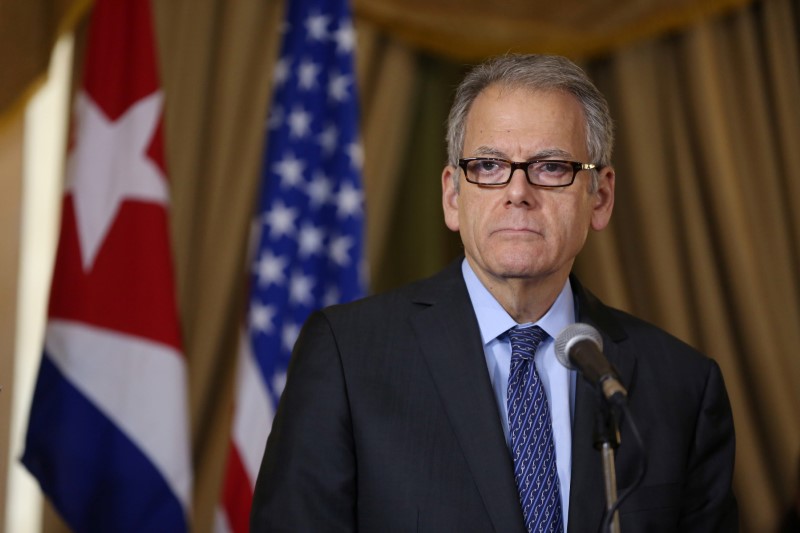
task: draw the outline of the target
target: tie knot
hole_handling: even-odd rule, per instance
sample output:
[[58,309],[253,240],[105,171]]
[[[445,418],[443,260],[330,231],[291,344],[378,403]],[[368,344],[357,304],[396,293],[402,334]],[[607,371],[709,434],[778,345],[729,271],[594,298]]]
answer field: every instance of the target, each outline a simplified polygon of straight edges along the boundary
[[533,360],[534,355],[536,350],[539,345],[548,335],[543,329],[538,326],[524,327],[516,326],[508,331],[511,343],[512,353],[512,357],[516,355],[525,359]]

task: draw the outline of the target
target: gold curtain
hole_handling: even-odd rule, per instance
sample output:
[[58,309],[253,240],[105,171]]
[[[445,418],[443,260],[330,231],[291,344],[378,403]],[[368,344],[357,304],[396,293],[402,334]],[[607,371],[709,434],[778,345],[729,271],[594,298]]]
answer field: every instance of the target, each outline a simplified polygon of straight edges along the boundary
[[445,57],[471,61],[498,54],[513,52],[555,53],[576,58],[594,56],[625,46],[637,40],[686,26],[694,21],[717,15],[727,10],[749,4],[751,0],[650,0],[646,1],[594,0],[590,2],[582,0],[506,0],[494,3],[478,0],[353,0],[356,12],[362,19],[418,48]]
[[800,227],[797,216],[800,170],[792,161],[800,136],[800,112],[795,103],[800,94],[797,2],[772,0],[713,22],[696,25],[681,34],[627,48],[590,67],[602,90],[609,96],[620,134],[617,148],[618,198],[615,220],[607,234],[597,236],[581,257],[577,270],[608,300],[658,324],[715,358],[721,364],[733,405],[738,441],[735,480],[745,531],[769,531],[797,488],[797,463],[800,447],[800,361],[794,348],[800,340],[800,293],[797,274],[800,267]]
[[28,98],[34,91],[47,69],[53,47],[59,34],[70,29],[85,13],[91,4],[91,0],[31,0],[17,1],[5,0],[0,3],[0,64],[3,68],[3,74],[0,78],[0,126],[12,123],[14,119],[10,115],[21,111]]
[[226,456],[232,411],[232,389],[239,328],[243,319],[248,235],[259,182],[264,125],[269,98],[272,67],[276,59],[283,4],[279,2],[222,2],[215,0],[153,1],[160,42],[163,82],[167,99],[165,120],[169,175],[172,181],[171,220],[184,342],[190,368],[191,422],[195,476],[194,523],[197,531],[211,531]]
[[[20,117],[0,128],[0,176],[4,177],[0,181],[0,249],[4,251],[0,255],[0,349],[0,353],[5,354],[14,354],[15,344],[17,291],[19,276],[22,180],[17,178],[21,173],[22,159],[23,122]],[[8,488],[5,481],[9,470],[9,464],[7,451],[10,440],[11,398],[15,393],[13,380],[14,370],[14,360],[12,356],[5,355],[0,358],[0,436],[0,449],[4,452],[0,457],[0,520],[5,516]]]
[[[736,480],[744,531],[769,531],[796,488],[796,461],[800,446],[800,360],[792,349],[800,344],[800,281],[800,177],[791,157],[800,139],[798,31],[798,0],[726,1],[649,2],[649,17],[642,2],[561,2],[556,6],[520,0],[492,9],[437,0],[415,3],[399,12],[390,0],[356,0],[357,55],[366,159],[364,177],[367,200],[367,242],[373,289],[382,290],[433,272],[460,252],[459,240],[442,224],[439,177],[444,158],[444,121],[455,84],[464,71],[465,58],[479,58],[498,50],[557,51],[580,59],[608,98],[618,126],[618,198],[612,227],[592,237],[575,267],[585,283],[606,300],[658,324],[720,361],[734,408],[738,440]],[[196,532],[210,531],[227,446],[238,330],[242,315],[249,223],[258,182],[265,120],[283,2],[225,2],[218,0],[154,0],[165,90],[168,167],[172,186],[173,237],[186,349],[190,363],[192,420],[196,485],[193,518]],[[62,529],[48,520],[46,531]]]

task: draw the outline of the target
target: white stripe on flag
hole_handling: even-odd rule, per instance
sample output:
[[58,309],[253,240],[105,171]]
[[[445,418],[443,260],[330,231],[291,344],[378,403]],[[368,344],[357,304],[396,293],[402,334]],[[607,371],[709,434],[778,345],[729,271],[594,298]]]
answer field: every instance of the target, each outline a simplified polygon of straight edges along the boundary
[[238,450],[242,461],[250,479],[251,486],[255,484],[274,414],[272,403],[267,391],[259,368],[252,353],[249,341],[245,333],[240,341],[240,358],[238,368],[236,408],[236,412],[232,430],[234,443]]
[[[191,508],[191,464],[185,452],[190,448],[186,439],[188,434],[185,363],[182,355],[171,347],[133,336],[76,322],[51,319],[46,329],[46,351],[52,361],[72,384],[87,397],[136,443],[147,457],[156,465],[185,508]],[[187,431],[175,431],[176,427],[186,427]]]

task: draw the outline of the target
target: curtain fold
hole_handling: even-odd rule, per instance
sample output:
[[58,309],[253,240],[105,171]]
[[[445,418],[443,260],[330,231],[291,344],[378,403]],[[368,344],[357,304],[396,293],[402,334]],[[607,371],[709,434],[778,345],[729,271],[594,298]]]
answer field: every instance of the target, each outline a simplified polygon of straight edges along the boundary
[[7,0],[0,3],[0,65],[3,65],[3,76],[0,76],[0,127],[13,121],[11,115],[23,111],[28,98],[33,94],[47,70],[53,48],[59,35],[72,29],[77,21],[84,16],[91,4],[91,0],[35,0],[13,1]]
[[[23,116],[19,115],[7,123],[6,127],[0,130],[0,175],[5,178],[0,183],[0,249],[6,251],[0,257],[0,337],[0,353],[13,354],[17,341],[16,337],[17,329],[16,308],[18,297],[18,286],[20,278],[19,263],[21,252],[19,248],[22,222],[22,210],[21,201],[24,185],[21,178],[21,172],[23,161],[23,137],[24,125]],[[0,393],[6,400],[0,403],[0,450],[10,449],[12,405],[8,398],[13,398],[15,393],[13,380],[15,366],[13,357],[3,356],[0,360],[0,375],[4,386]],[[5,517],[7,491],[6,482],[9,466],[8,452],[4,452],[0,460],[0,495],[0,518]]]
[[154,1],[162,59],[161,67],[166,96],[165,131],[172,191],[171,219],[185,346],[190,366],[191,420],[195,473],[194,530],[211,532],[229,437],[238,338],[244,311],[246,259],[252,212],[260,186],[261,163],[273,65],[276,61],[283,2],[222,2],[215,0],[187,0],[180,2]]
[[[386,218],[380,255],[371,255],[373,276],[371,287],[374,292],[390,289],[406,281],[429,276],[461,252],[461,244],[457,235],[447,229],[442,218],[440,173],[446,160],[444,141],[447,116],[454,89],[463,72],[461,67],[443,63],[429,56],[418,55],[414,60],[418,77],[413,87],[412,106],[397,111],[406,115],[409,125],[408,135],[404,138],[397,137],[398,133],[390,123],[382,125],[388,134],[383,140],[401,150],[391,169],[381,162],[380,173],[368,178],[383,185],[385,176],[397,176],[391,195],[390,216]],[[367,196],[367,216],[372,226],[379,205],[371,204],[373,197]]]
[[595,0],[591,2],[563,0],[556,3],[546,0],[507,0],[499,6],[478,0],[354,0],[356,15],[369,21],[385,32],[421,50],[457,60],[477,60],[483,57],[509,52],[542,52],[559,54],[577,58],[595,56],[626,46],[638,40],[653,37],[748,4],[752,0],[659,0],[637,1]]
[[371,279],[379,278],[382,259],[386,255],[388,244],[388,229],[393,215],[398,191],[402,186],[401,166],[406,144],[410,136],[411,119],[408,110],[414,108],[414,90],[417,74],[413,51],[399,43],[381,37],[367,24],[358,25],[359,36],[357,53],[358,57],[363,43],[372,56],[360,61],[357,67],[361,68],[361,78],[363,141],[366,154],[363,173],[367,217],[366,234],[366,251]]
[[[626,48],[593,69],[601,89],[608,95],[619,131],[616,157],[618,201],[610,231],[627,246],[620,253],[621,263],[616,287],[599,278],[596,290],[611,302],[655,322],[716,359],[722,366],[734,410],[738,441],[735,485],[741,506],[743,531],[770,531],[797,489],[796,464],[800,450],[800,421],[796,348],[798,340],[798,248],[795,190],[798,177],[790,162],[800,137],[796,127],[800,114],[792,101],[800,97],[797,81],[797,1],[766,1],[722,19],[693,26],[681,34]],[[577,271],[591,270],[598,250],[588,248],[578,262]],[[615,292],[620,283],[629,285],[631,293],[618,300]]]

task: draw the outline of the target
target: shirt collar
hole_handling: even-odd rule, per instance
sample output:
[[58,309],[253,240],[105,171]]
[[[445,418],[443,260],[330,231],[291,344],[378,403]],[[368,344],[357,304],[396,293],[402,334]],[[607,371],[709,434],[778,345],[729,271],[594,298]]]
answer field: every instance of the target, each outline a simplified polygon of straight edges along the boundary
[[[484,346],[498,337],[514,326],[518,325],[480,281],[465,258],[462,263],[462,273],[466,283],[468,292],[477,318]],[[569,278],[553,304],[541,319],[534,324],[539,326],[554,339],[566,326],[575,322],[575,312],[573,294]]]

